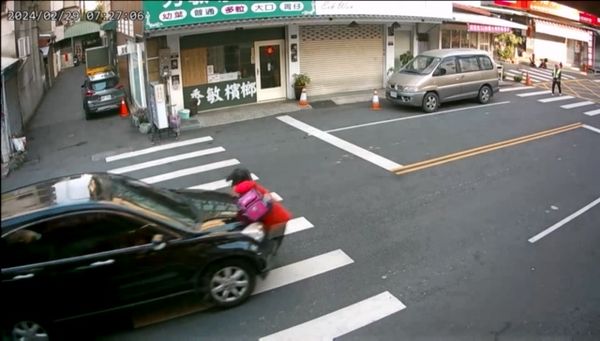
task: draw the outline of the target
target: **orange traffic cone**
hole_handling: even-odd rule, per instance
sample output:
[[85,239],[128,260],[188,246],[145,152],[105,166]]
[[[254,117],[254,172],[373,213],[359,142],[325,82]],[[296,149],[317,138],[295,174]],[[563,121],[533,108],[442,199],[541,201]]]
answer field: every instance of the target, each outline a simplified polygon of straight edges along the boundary
[[379,101],[378,93],[375,89],[373,94],[371,108],[373,110],[379,110],[381,109]]
[[302,90],[301,96],[299,101],[299,105],[300,107],[304,107],[308,106],[308,103],[306,90],[304,87]]
[[532,82],[529,74],[527,71],[526,76],[526,80],[525,85],[527,86],[531,86],[532,84]]
[[127,106],[124,99],[121,100],[120,109],[120,117],[122,117],[124,118],[128,116],[129,115]]

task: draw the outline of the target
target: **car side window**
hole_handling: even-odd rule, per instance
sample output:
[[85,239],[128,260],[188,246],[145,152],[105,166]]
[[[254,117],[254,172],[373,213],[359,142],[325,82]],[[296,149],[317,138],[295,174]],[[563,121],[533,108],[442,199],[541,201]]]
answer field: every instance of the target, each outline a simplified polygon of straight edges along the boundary
[[479,56],[478,59],[481,66],[481,69],[486,70],[492,70],[493,68],[493,64],[488,56]]
[[456,58],[454,57],[448,57],[444,59],[443,59],[439,66],[434,74],[438,76],[454,74],[457,72],[456,67]]
[[459,57],[459,65],[462,73],[463,72],[467,72],[478,71],[480,70],[478,62],[477,57],[473,56],[468,56],[470,57]]
[[78,214],[63,216],[46,220],[11,233],[3,237],[2,260],[3,267],[11,267],[85,255],[139,245],[150,244],[154,235],[162,234],[165,242],[178,236],[155,226],[144,220],[129,216],[107,212],[87,212]]

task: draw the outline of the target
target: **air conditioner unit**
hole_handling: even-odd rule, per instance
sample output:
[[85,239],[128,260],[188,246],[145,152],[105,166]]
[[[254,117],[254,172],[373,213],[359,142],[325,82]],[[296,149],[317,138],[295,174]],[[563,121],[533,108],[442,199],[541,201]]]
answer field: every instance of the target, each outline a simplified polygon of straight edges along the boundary
[[24,58],[30,55],[31,53],[31,40],[29,36],[25,37],[18,38],[17,44],[18,42],[18,57],[20,58]]

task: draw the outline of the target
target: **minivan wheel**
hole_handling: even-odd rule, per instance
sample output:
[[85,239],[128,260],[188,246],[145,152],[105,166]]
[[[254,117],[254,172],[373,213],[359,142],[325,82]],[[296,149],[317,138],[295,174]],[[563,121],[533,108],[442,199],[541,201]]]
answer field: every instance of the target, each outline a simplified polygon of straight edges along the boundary
[[438,97],[435,93],[431,92],[425,95],[423,99],[422,109],[426,112],[430,113],[435,111],[438,108],[439,104],[439,99]]
[[246,300],[253,292],[256,280],[255,273],[248,263],[242,260],[234,259],[221,262],[214,265],[206,272],[205,281],[206,285],[205,287],[208,292],[208,296],[212,302],[221,307],[232,307],[240,304]]
[[481,87],[478,94],[478,101],[482,104],[488,104],[491,99],[492,94],[492,90],[489,86],[485,85]]
[[46,329],[40,324],[34,321],[28,320],[22,320],[15,323],[14,322],[11,334],[12,340],[49,340],[49,335]]

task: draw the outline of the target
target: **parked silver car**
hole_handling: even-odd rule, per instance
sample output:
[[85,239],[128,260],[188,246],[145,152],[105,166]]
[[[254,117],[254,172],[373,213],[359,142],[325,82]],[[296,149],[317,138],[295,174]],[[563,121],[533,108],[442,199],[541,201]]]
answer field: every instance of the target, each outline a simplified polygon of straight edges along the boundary
[[469,98],[477,98],[481,104],[489,103],[494,93],[499,92],[499,81],[495,63],[485,51],[470,49],[439,49],[427,51],[415,57],[400,70],[391,76],[386,87],[386,99],[391,102],[404,105],[419,106],[426,112],[433,112],[439,107],[440,103]]
[[82,85],[83,105],[86,119],[91,118],[92,113],[95,113],[118,109],[120,108],[121,100],[125,98],[125,92],[122,85],[119,82],[118,76],[113,71],[92,74],[94,75],[86,77],[84,84]]

